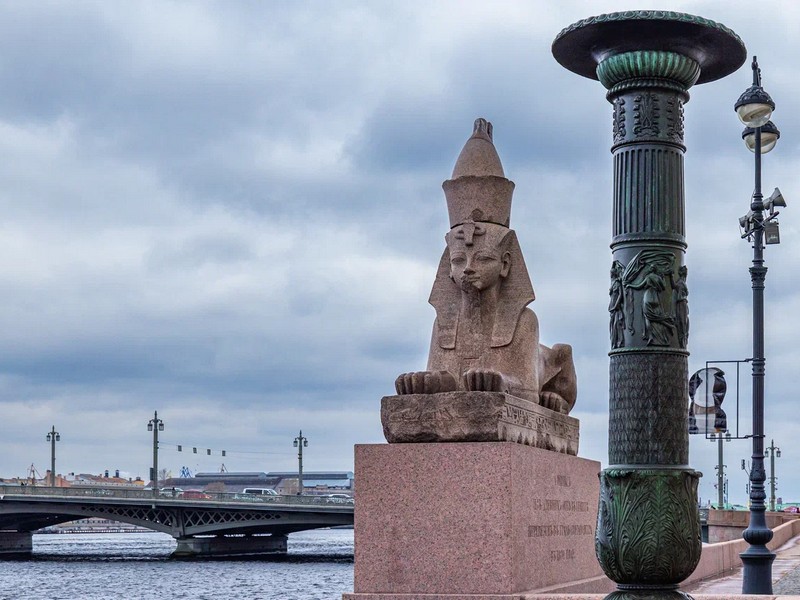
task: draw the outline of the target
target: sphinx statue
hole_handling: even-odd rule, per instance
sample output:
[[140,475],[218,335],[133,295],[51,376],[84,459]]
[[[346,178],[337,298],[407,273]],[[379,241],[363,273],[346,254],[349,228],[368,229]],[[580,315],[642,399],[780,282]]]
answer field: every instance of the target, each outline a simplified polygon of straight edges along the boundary
[[450,231],[445,235],[446,247],[440,261],[429,302],[437,310],[426,371],[402,373],[395,381],[397,396],[454,392],[501,392],[564,415],[569,413],[576,401],[577,387],[571,346],[559,343],[550,348],[540,343],[538,316],[527,306],[536,298],[515,231],[509,228],[511,201],[515,183],[506,178],[492,138],[492,124],[479,118],[474,125],[474,131],[458,157],[451,179],[443,183],[450,220]]

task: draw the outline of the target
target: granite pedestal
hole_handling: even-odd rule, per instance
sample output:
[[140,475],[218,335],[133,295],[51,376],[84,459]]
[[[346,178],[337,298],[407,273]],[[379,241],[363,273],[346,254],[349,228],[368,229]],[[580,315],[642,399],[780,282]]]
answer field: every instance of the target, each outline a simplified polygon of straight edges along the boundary
[[355,567],[354,594],[344,594],[345,600],[410,600],[414,598],[504,598],[526,592],[553,590],[563,584],[604,578],[594,553],[594,537],[597,515],[599,462],[508,442],[467,442],[372,445],[356,445]]

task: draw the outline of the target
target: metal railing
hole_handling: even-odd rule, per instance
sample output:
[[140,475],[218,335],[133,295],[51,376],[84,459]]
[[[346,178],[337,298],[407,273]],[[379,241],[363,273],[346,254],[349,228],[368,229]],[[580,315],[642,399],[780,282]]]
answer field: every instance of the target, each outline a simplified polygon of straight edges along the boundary
[[199,492],[194,490],[184,491],[177,488],[165,488],[159,491],[158,496],[154,498],[152,490],[106,488],[94,487],[54,487],[34,485],[0,485],[0,500],[7,496],[66,497],[117,498],[129,499],[164,500],[191,502],[222,502],[228,504],[259,505],[268,504],[318,506],[354,506],[353,498],[333,498],[321,496],[297,495],[261,495],[238,493]]

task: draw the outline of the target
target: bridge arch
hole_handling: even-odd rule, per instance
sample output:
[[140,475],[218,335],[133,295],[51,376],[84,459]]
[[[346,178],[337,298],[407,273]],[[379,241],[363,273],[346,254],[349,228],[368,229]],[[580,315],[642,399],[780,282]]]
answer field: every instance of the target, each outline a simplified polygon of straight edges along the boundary
[[[93,497],[61,495],[57,497],[53,494],[40,496],[27,491],[23,494],[0,494],[0,529],[14,534],[14,549],[20,534],[30,533],[43,527],[77,519],[94,517],[124,522],[169,534],[178,541],[177,553],[181,555],[220,554],[225,555],[286,552],[286,537],[289,533],[316,528],[353,524],[353,505],[328,505],[323,501],[296,500],[291,497],[257,505],[245,502],[168,499],[146,497]],[[0,557],[3,553],[3,543],[0,535]]]

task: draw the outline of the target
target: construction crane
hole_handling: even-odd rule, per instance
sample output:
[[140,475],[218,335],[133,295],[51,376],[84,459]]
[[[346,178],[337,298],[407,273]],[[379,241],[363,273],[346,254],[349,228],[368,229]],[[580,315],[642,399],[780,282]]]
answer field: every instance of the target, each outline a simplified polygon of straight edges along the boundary
[[27,474],[27,478],[31,486],[36,484],[37,479],[44,479],[36,469],[34,464],[32,463],[28,469]]

